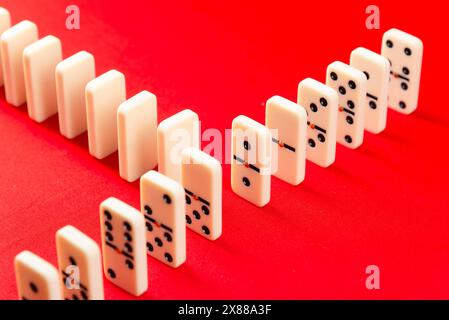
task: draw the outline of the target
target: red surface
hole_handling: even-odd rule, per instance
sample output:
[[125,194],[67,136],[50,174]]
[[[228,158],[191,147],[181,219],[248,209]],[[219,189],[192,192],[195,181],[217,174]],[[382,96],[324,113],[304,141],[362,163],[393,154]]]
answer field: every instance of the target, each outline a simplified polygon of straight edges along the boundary
[[[10,10],[14,23],[27,18],[38,24],[41,35],[54,34],[62,39],[65,58],[83,48],[95,54],[99,75],[113,67],[125,73],[130,96],[146,88],[158,95],[160,120],[188,107],[199,113],[203,128],[228,129],[234,116],[245,114],[259,121],[264,119],[264,101],[276,93],[295,100],[298,81],[310,76],[324,82],[326,65],[335,60],[348,61],[350,51],[360,45],[379,51],[382,33],[391,27],[397,27],[420,37],[425,45],[420,104],[417,112],[409,116],[389,112],[387,130],[379,135],[367,134],[363,146],[354,151],[338,146],[336,163],[327,170],[307,162],[306,182],[295,188],[273,178],[271,202],[264,208],[257,208],[236,196],[230,189],[228,165],[224,166],[224,234],[217,242],[210,242],[189,231],[187,264],[175,270],[149,258],[149,290],[142,299],[249,298],[374,298],[449,298],[449,203],[447,157],[449,122],[444,74],[446,69],[446,5],[425,3],[416,6],[409,1],[375,1],[381,10],[381,30],[375,31],[365,29],[365,7],[370,3],[362,1],[255,2],[243,4],[239,1],[187,1],[183,2],[107,1],[3,0],[1,4]],[[6,104],[3,92],[0,98],[0,234],[0,298],[16,298],[13,259],[20,250],[29,249],[56,264],[54,236],[56,229],[71,223],[99,242],[98,204],[108,196],[116,196],[136,206],[139,198],[138,185],[126,183],[118,177],[117,154],[99,162],[88,154],[86,134],[70,142],[59,134],[57,116],[39,125],[28,118],[25,106],[17,109]],[[74,2],[81,7],[81,31],[65,30],[65,7]],[[377,264],[381,271],[381,290],[370,291],[365,288],[365,266]],[[127,299],[132,297],[105,281],[106,299]]]

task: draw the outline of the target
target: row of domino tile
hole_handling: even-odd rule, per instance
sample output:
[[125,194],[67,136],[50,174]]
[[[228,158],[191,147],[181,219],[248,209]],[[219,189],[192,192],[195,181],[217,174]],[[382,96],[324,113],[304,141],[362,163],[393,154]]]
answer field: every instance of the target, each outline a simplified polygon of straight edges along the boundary
[[[337,61],[328,67],[326,86],[310,78],[301,82],[298,91],[298,105],[276,95],[267,101],[266,122],[264,126],[242,115],[233,120],[233,133],[231,186],[234,192],[256,205],[262,206],[269,202],[271,174],[296,186],[304,179],[306,158],[324,167],[334,163],[336,141],[355,149],[363,142],[363,128],[376,133],[383,131],[386,124],[387,96],[391,107],[406,113],[414,112],[417,103],[422,55],[422,43],[416,38],[393,28],[384,35],[382,54],[389,59],[361,47],[351,53],[351,66]],[[132,182],[159,163],[159,171],[169,176],[158,175],[157,182],[168,178],[172,183],[181,182],[185,187],[187,215],[174,214],[189,225],[209,215],[208,200],[215,197],[208,183],[208,191],[193,193],[198,172],[193,173],[193,189],[182,179],[185,170],[181,161],[171,158],[174,145],[172,138],[180,130],[189,138],[180,148],[211,161],[211,157],[199,151],[199,118],[192,110],[184,110],[157,125],[157,105],[155,96],[145,91],[126,101],[126,88],[124,76],[115,69],[95,79],[94,57],[84,51],[62,61],[61,42],[52,35],[37,41],[37,26],[26,20],[8,30],[1,39],[6,96],[11,105],[20,105],[27,101],[30,118],[40,122],[58,112],[60,123],[61,133],[70,139],[87,130],[89,138],[89,152],[100,160],[118,149],[121,177]],[[176,219],[165,224],[150,215],[154,212],[149,205],[141,205],[146,220],[134,218],[133,209],[116,199],[108,199],[104,205],[109,209],[102,209],[102,226],[104,266],[107,278],[133,294],[140,294],[146,290],[146,280],[129,281],[146,275],[146,267],[135,264],[137,257],[129,253],[134,250],[134,244],[126,241],[118,245],[113,242],[114,236],[109,228],[115,230],[110,219],[115,216],[123,224],[125,239],[143,239],[127,231],[136,230],[145,222],[147,231],[147,241],[137,241],[151,254],[173,266],[184,261],[176,256],[177,247],[173,245],[175,255],[157,249],[174,240],[171,234]],[[207,236],[213,235],[207,224],[198,224],[195,231]],[[173,184],[160,198],[166,205],[172,203],[168,193],[176,189]],[[220,209],[219,222],[221,235],[221,165],[214,163],[220,172]],[[198,208],[188,211],[193,199],[199,203]],[[6,10],[0,10],[0,16],[8,16],[3,21],[10,21]],[[50,87],[41,84],[55,82],[55,92]],[[402,72],[396,72],[395,65],[402,66]],[[20,267],[21,253],[15,264]],[[82,292],[72,297],[85,297]],[[161,233],[154,237],[156,227]],[[21,87],[20,74],[24,75]],[[197,196],[209,193],[210,197]],[[24,46],[18,49],[17,42]],[[153,149],[141,147],[151,145]]]
[[[231,175],[231,185],[234,192],[256,205],[263,206],[270,202],[271,184],[271,175],[293,185],[298,185],[304,180],[306,159],[322,167],[328,167],[336,160],[336,142],[354,150],[363,143],[364,130],[380,134],[386,127],[388,107],[404,114],[410,114],[417,109],[423,52],[423,45],[420,39],[397,29],[391,29],[383,35],[381,54],[360,47],[352,51],[349,65],[339,61],[333,62],[326,69],[326,85],[310,78],[304,80],[299,83],[297,104],[279,96],[275,96],[267,100],[265,126],[245,116],[235,118],[232,125],[233,129]],[[247,132],[239,135],[235,131]]]
[[[59,300],[63,298],[67,300],[98,300],[104,298],[102,264],[106,279],[133,295],[142,295],[148,288],[148,271],[146,253],[160,261],[174,268],[178,267],[186,261],[186,224],[193,230],[211,240],[217,239],[221,234],[221,166],[218,161],[195,148],[185,148],[183,152],[182,179],[187,185],[197,186],[198,182],[208,180],[213,187],[214,194],[206,200],[185,189],[176,181],[156,171],[151,170],[143,175],[140,180],[141,188],[141,212],[116,198],[109,198],[100,204],[100,217],[103,264],[100,249],[96,242],[71,225],[56,231],[56,242],[59,272],[53,265],[29,251],[23,251],[15,257],[15,270],[19,299],[30,300]],[[185,218],[186,209],[193,214]]]

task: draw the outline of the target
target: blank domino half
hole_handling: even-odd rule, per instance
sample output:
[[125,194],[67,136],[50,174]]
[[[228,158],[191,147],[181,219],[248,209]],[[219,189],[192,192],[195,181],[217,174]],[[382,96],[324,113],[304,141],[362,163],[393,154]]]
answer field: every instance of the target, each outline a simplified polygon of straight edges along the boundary
[[23,251],[17,255],[14,260],[16,280],[19,299],[26,300],[62,300],[62,290],[60,284],[60,280],[57,269],[52,265],[50,263],[29,251]]
[[120,176],[127,181],[132,182],[140,178],[146,172],[154,168],[157,164],[157,99],[155,95],[147,91],[143,91],[121,104],[118,110],[118,138],[119,166]]
[[186,258],[186,229],[185,206],[185,195],[184,190],[180,184],[174,180],[156,171],[150,171],[142,176],[140,181],[141,203],[141,210],[146,222],[146,245],[148,254],[170,266],[176,268],[185,262]]
[[274,96],[266,102],[266,117],[265,124],[270,129],[272,134],[273,148],[278,148],[277,159],[272,159],[272,174],[282,180],[293,185],[298,185],[304,180],[305,174],[306,145],[307,115],[305,109],[301,106],[280,96]]
[[[4,31],[5,31],[11,27],[11,23],[10,14],[8,10],[4,8],[0,7],[0,36],[2,35]],[[0,52],[0,86],[3,86],[3,74],[1,62],[1,50]]]
[[23,62],[23,50],[29,45],[38,40],[38,27],[32,22],[25,20],[15,25],[3,33],[0,38],[0,45],[5,93],[7,102],[18,107],[26,102],[26,95]]
[[370,132],[375,133],[379,133],[386,128],[388,105],[387,107],[388,90],[390,67],[388,60],[384,57],[374,52],[364,48],[360,47],[351,52],[350,61],[350,65],[358,70],[363,71],[367,79],[366,107],[365,112],[365,129]]
[[188,227],[199,234],[210,240],[215,240],[221,236],[222,232],[222,168],[220,162],[213,157],[196,148],[185,148],[182,153],[183,158],[182,171],[182,184],[185,190],[186,206],[186,222]]
[[307,78],[300,82],[298,89],[298,103],[304,107],[307,113],[308,118],[307,141],[307,146],[306,155],[307,159],[322,167],[328,167],[335,161],[338,103],[338,95],[336,91],[329,87],[311,78]]
[[126,99],[126,89],[125,76],[121,73],[115,70],[111,70],[88,83],[85,90],[86,98],[86,106],[89,150],[90,154],[98,159],[102,159],[118,150],[117,129],[117,111],[119,107]]
[[256,205],[261,207],[267,204],[270,200],[271,186],[271,153],[272,137],[268,128],[261,124],[245,116],[241,115],[232,120],[232,139],[231,180],[231,186],[233,191],[238,195]]
[[397,29],[390,29],[383,35],[381,54],[389,60],[391,65],[391,74],[389,88],[389,107],[404,114],[409,114],[416,110],[418,102],[422,63],[423,53],[423,44],[421,40],[414,36]]
[[159,124],[157,133],[158,145],[158,171],[179,182],[181,181],[181,170],[182,160],[181,153],[184,148],[191,147],[199,148],[199,138],[200,134],[199,123],[199,118],[197,114],[191,110],[186,109],[166,119]]
[[326,84],[337,91],[339,95],[339,102],[337,126],[337,142],[349,148],[354,149],[358,147],[363,143],[364,133],[364,126],[366,103],[366,90],[367,78],[363,72],[339,61],[336,61],[328,66],[327,71]]
[[115,198],[111,197],[100,204],[100,217],[102,240],[103,264],[104,272],[107,279],[119,287],[136,296],[143,294],[148,289],[147,259],[145,249],[145,223],[142,214],[137,210],[125,203]]
[[86,108],[85,89],[87,84],[95,78],[95,60],[93,55],[85,51],[81,51],[59,63],[56,68],[56,87],[58,106],[58,112],[60,133],[67,138],[72,139],[87,130]]
[[[56,242],[59,270],[62,281],[63,295],[66,300],[100,300],[104,299],[103,279],[100,249],[96,242],[73,226],[65,226],[57,231],[56,236]],[[72,272],[74,267],[78,268],[78,272]]]
[[58,63],[62,61],[62,48],[60,40],[53,36],[47,36],[37,41],[25,48],[23,55],[24,72],[28,112],[30,118],[38,122],[42,122],[58,112],[57,104],[55,70]]

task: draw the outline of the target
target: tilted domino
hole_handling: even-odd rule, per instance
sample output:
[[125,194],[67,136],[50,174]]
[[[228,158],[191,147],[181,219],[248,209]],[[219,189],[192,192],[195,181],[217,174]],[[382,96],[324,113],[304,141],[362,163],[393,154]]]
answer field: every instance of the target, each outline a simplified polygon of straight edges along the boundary
[[26,47],[23,52],[24,75],[26,91],[27,103],[29,117],[37,122],[42,122],[58,112],[57,104],[55,72],[57,64],[62,61],[62,48],[60,40],[53,36],[47,36]]
[[126,99],[126,89],[125,76],[121,73],[115,70],[111,70],[89,82],[85,88],[86,98],[86,107],[89,149],[90,154],[98,159],[102,159],[118,150],[117,127],[117,111],[119,107]]
[[60,132],[63,136],[71,139],[81,134],[87,130],[86,108],[85,89],[87,84],[95,78],[95,60],[93,55],[85,51],[81,51],[66,59],[59,63],[56,68],[56,87],[58,106],[58,112]]
[[38,40],[38,27],[32,22],[25,20],[13,26],[4,32],[3,33],[0,38],[0,45],[4,85],[5,89],[6,101],[16,107],[20,106],[26,102],[26,94],[23,61],[23,52],[26,47]]
[[62,291],[60,283],[60,280],[57,269],[51,264],[40,257],[29,251],[23,251],[17,255],[14,260],[16,280],[19,298],[22,300],[62,300]]
[[390,61],[391,69],[391,74],[389,88],[389,99],[388,101],[389,107],[404,114],[409,114],[416,110],[418,102],[421,73],[423,54],[423,44],[421,40],[414,36],[397,29],[391,29],[384,33],[382,43],[382,49],[381,54]]
[[213,157],[196,148],[185,148],[182,153],[183,160],[182,167],[182,184],[185,191],[186,213],[186,219],[187,227],[210,240],[216,240],[221,236],[222,232],[222,168],[220,162]]
[[[7,9],[0,7],[0,38],[4,31],[5,31],[11,27],[11,20],[9,11]],[[3,73],[1,59],[1,49],[0,51],[0,86],[3,86],[4,83],[3,78]]]
[[56,242],[59,271],[61,275],[63,293],[65,300],[100,300],[104,299],[103,279],[100,249],[96,242],[76,228],[69,225],[58,230],[56,234]]
[[124,102],[119,106],[117,118],[118,134],[119,168],[120,176],[127,181],[132,182],[140,178],[146,172],[154,168],[157,164],[157,99],[155,95],[147,91],[143,91]]
[[282,180],[293,185],[298,185],[304,180],[305,174],[306,144],[307,138],[306,134],[307,130],[307,113],[303,107],[293,102],[279,96],[272,96],[266,103],[266,118],[265,123],[268,128],[272,130],[273,149],[278,147],[277,155],[277,159],[272,159],[272,174]]

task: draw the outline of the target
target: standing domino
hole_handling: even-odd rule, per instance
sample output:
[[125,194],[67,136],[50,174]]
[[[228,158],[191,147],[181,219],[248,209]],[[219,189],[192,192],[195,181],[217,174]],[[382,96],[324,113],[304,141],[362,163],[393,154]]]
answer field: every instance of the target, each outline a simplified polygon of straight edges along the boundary
[[29,251],[23,251],[17,255],[14,260],[16,280],[18,291],[18,295],[21,300],[62,300],[62,292],[58,272],[56,268],[48,262]]
[[[4,31],[5,31],[11,27],[11,22],[10,15],[9,11],[4,8],[0,7],[0,36],[2,35]],[[1,61],[1,57],[2,55],[0,50],[0,86],[3,86],[4,83],[3,78],[3,74]]]
[[145,250],[145,222],[143,217],[138,210],[115,198],[111,197],[100,204],[100,216],[102,240],[103,264],[104,272],[107,279],[119,287],[136,296],[143,294],[148,289],[147,260]]
[[366,104],[366,88],[367,78],[363,72],[341,62],[337,61],[328,66],[327,73],[326,84],[339,92],[339,110],[337,130],[337,142],[349,148],[354,149],[358,147],[362,144],[364,135],[364,124]]
[[186,148],[182,153],[183,158],[182,171],[182,184],[185,190],[186,206],[186,218],[187,226],[194,231],[211,240],[215,240],[220,237],[222,230],[222,168],[220,162],[213,157],[196,148]]
[[385,129],[387,118],[387,110],[388,86],[390,71],[390,66],[388,60],[384,57],[372,51],[360,47],[352,51],[350,58],[350,65],[355,68],[364,72],[367,79],[366,110],[365,111],[365,129],[373,133],[379,133]]
[[143,91],[130,99],[121,104],[118,110],[118,138],[119,166],[120,176],[127,181],[132,182],[140,178],[146,172],[154,168],[157,164],[157,99],[155,95],[147,91]]
[[103,280],[100,249],[96,242],[84,234],[73,226],[65,226],[57,231],[56,236],[56,242],[59,270],[61,274],[64,299],[68,300],[104,300]]
[[176,268],[185,262],[186,258],[186,231],[185,210],[184,191],[181,185],[172,179],[156,171],[150,171],[142,176],[140,181],[141,201],[141,209],[146,221],[146,236],[147,240],[146,244],[148,254],[170,266]]
[[338,95],[336,91],[329,87],[311,78],[307,78],[300,82],[298,88],[298,104],[302,105],[306,110],[308,118],[307,125],[308,123],[307,137],[308,138],[306,155],[307,159],[322,167],[328,167],[335,161],[338,103]]
[[15,25],[3,33],[0,38],[0,45],[5,93],[7,102],[18,107],[26,102],[26,95],[23,62],[23,50],[29,45],[38,40],[38,30],[36,25],[32,22],[25,20]]
[[186,109],[166,119],[159,124],[157,132],[158,156],[158,168],[160,172],[179,182],[181,181],[181,170],[182,160],[181,153],[184,148],[191,147],[199,148],[199,140],[200,134],[199,123],[199,119],[197,114],[191,110]]
[[57,104],[55,70],[58,63],[62,61],[62,48],[60,40],[53,36],[47,36],[26,47],[23,53],[23,59],[27,104],[29,117],[37,122],[42,122],[58,112]]
[[404,114],[409,114],[416,110],[418,102],[419,91],[423,53],[423,44],[420,39],[397,29],[391,29],[384,34],[382,42],[382,49],[381,54],[390,61],[391,69],[391,74],[389,88],[389,107]]
[[85,89],[87,84],[95,78],[95,61],[94,56],[87,52],[81,51],[59,63],[56,68],[56,87],[58,106],[58,112],[60,133],[67,138],[72,139],[87,130]]
[[118,150],[117,131],[117,111],[120,104],[126,100],[126,89],[125,76],[121,73],[115,70],[111,70],[88,83],[85,89],[86,97],[86,106],[89,150],[90,154],[98,159],[102,159]]
[[272,165],[273,169],[272,174],[280,179],[293,185],[298,185],[304,180],[305,174],[306,142],[307,114],[304,108],[297,104],[279,96],[275,96],[266,101],[266,118],[265,123],[268,128],[272,130],[273,149],[278,147],[277,159],[272,159]]
[[252,203],[261,207],[267,204],[270,200],[271,184],[271,153],[272,137],[269,129],[257,122],[245,116],[241,115],[232,120],[232,138],[231,181],[231,186],[233,191],[238,195]]

